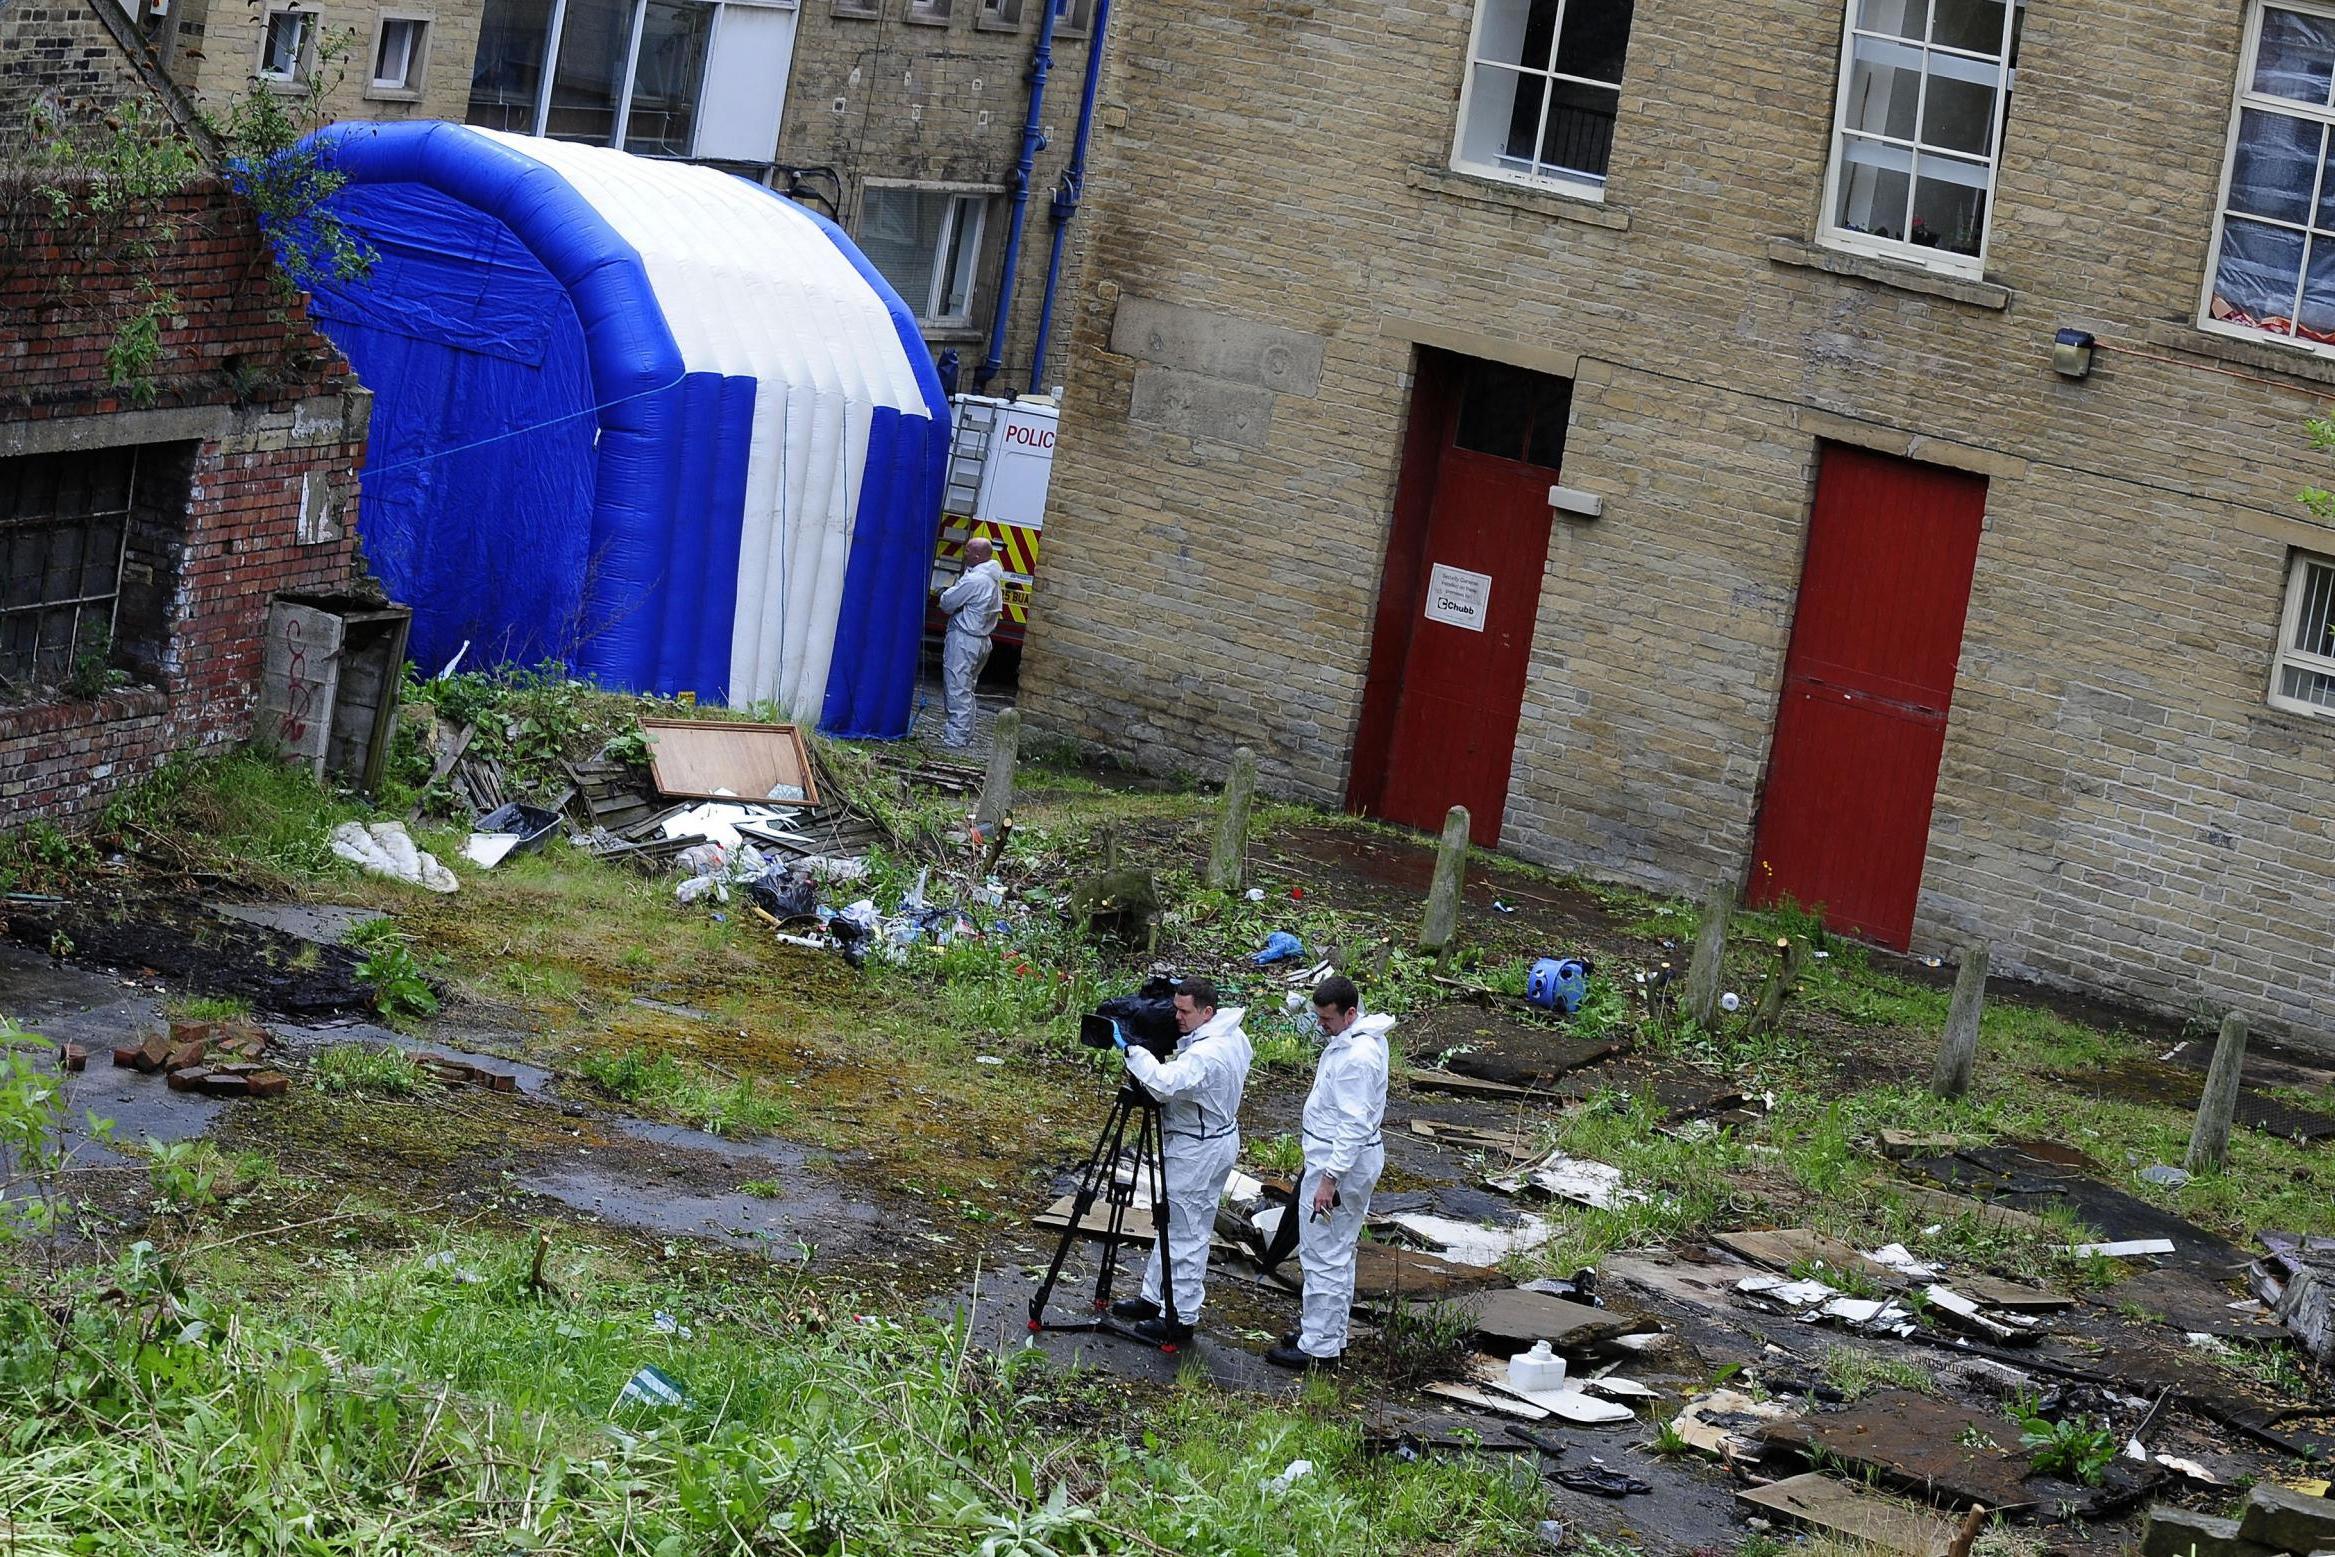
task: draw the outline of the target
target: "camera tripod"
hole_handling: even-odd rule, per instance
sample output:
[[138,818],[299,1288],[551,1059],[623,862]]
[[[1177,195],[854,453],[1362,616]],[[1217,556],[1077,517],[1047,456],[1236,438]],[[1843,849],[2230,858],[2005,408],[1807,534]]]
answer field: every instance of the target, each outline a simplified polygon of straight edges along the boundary
[[[1034,1334],[1044,1331],[1101,1331],[1143,1340],[1113,1320],[1110,1311],[1120,1245],[1131,1241],[1124,1225],[1140,1184],[1148,1193],[1162,1268],[1162,1318],[1171,1330],[1179,1325],[1169,1244],[1170,1208],[1166,1191],[1164,1138],[1160,1103],[1132,1079],[1123,1082],[1081,1175],[1064,1230],[1046,1274],[1029,1303],[1028,1329]],[[1086,1233],[1085,1218],[1099,1198],[1108,1205],[1091,1317],[1050,1322],[1044,1313],[1074,1243]],[[1129,1178],[1123,1183],[1118,1172],[1131,1122],[1135,1125],[1135,1158]],[[1170,1343],[1160,1349],[1173,1354],[1178,1348]]]

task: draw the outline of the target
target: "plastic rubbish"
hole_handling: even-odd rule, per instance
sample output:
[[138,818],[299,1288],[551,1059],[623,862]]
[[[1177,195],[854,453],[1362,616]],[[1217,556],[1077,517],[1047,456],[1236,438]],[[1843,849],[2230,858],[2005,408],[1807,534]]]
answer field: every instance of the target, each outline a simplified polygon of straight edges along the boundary
[[1591,963],[1583,958],[1541,958],[1534,963],[1528,975],[1527,998],[1530,1003],[1569,1016],[1576,1013],[1588,994],[1588,981],[1593,971]]
[[458,891],[458,878],[432,855],[418,848],[401,822],[389,821],[368,826],[352,821],[333,827],[327,840],[333,854],[371,873],[398,879],[445,895]]
[[1651,1483],[1604,1466],[1599,1462],[1588,1466],[1557,1471],[1553,1477],[1559,1484],[1573,1490],[1609,1498],[1648,1494],[1653,1490]]
[[769,867],[748,884],[747,893],[754,905],[781,922],[810,917],[815,914],[817,893],[816,884],[808,875],[788,866]]
[[1260,967],[1294,959],[1303,953],[1303,943],[1296,935],[1285,931],[1275,931],[1269,937],[1264,947],[1251,957],[1252,964]]
[[1252,887],[1245,894],[1246,900],[1253,903],[1264,901],[1265,894],[1262,888]]
[[662,1408],[685,1405],[688,1399],[685,1389],[676,1381],[653,1366],[643,1366],[626,1384],[619,1393],[618,1401]]
[[1732,1013],[1738,1010],[1741,1004],[1740,996],[1733,992],[1727,992],[1721,995],[1720,1003],[1721,1009],[1726,1012]]
[[1509,1381],[1513,1388],[1528,1392],[1552,1392],[1563,1388],[1568,1367],[1564,1358],[1555,1354],[1549,1342],[1545,1340],[1536,1341],[1529,1352],[1517,1354],[1509,1359]]
[[1301,1479],[1311,1474],[1315,1468],[1312,1461],[1304,1459],[1298,1459],[1292,1461],[1281,1473],[1260,1484],[1262,1490],[1268,1492],[1285,1491]]
[[2162,1187],[2176,1188],[2191,1182],[2192,1175],[2186,1170],[2168,1165],[2159,1164],[2143,1170],[2137,1175],[2142,1181]]

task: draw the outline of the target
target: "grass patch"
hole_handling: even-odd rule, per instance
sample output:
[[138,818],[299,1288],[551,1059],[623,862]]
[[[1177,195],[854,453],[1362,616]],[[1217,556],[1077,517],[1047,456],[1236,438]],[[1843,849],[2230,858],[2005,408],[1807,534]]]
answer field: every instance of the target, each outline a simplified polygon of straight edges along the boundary
[[717,1135],[770,1132],[785,1127],[794,1116],[791,1106],[744,1078],[716,1079],[667,1055],[636,1049],[588,1056],[579,1067],[584,1076],[608,1095],[627,1104]]
[[[61,1329],[32,1302],[10,1299],[0,1333],[0,1428],[11,1442],[11,1538],[26,1553],[68,1552],[93,1527],[146,1550],[457,1553],[504,1546],[642,1557],[676,1553],[1096,1553],[1152,1549],[1364,1557],[1429,1549],[1455,1557],[1522,1550],[1542,1502],[1536,1478],[1490,1457],[1436,1456],[1414,1466],[1366,1453],[1356,1415],[1325,1385],[1294,1410],[1248,1405],[1203,1385],[1172,1387],[1140,1403],[1141,1434],[1128,1431],[1126,1401],[1021,1351],[995,1358],[969,1350],[964,1334],[927,1320],[825,1324],[817,1315],[864,1312],[857,1299],[830,1306],[769,1286],[639,1279],[595,1261],[560,1272],[572,1301],[548,1304],[526,1285],[527,1251],[503,1242],[312,1281],[298,1299],[275,1307],[185,1288],[148,1254],[86,1278],[122,1289],[122,1304],[79,1304]],[[679,1382],[687,1401],[665,1410],[618,1402],[626,1380],[651,1364]],[[1300,1457],[1316,1471],[1270,1497],[1257,1487]],[[655,1325],[660,1311],[691,1327],[687,1342]]]
[[336,1095],[364,1095],[380,1097],[411,1097],[429,1084],[420,1064],[402,1050],[385,1045],[343,1043],[320,1050],[310,1063],[311,1078],[326,1092]]
[[331,854],[327,839],[333,825],[365,815],[363,806],[328,792],[304,769],[290,766],[263,752],[247,749],[212,757],[174,756],[155,774],[117,798],[104,814],[102,826],[143,850],[191,868],[225,874],[266,889],[289,893],[320,880],[352,878],[355,870]]
[[253,1009],[249,1000],[231,996],[174,996],[163,1002],[163,1011],[168,1020],[217,1023],[249,1018]]
[[1880,1389],[1898,1389],[1927,1395],[1937,1392],[1933,1376],[1911,1363],[1853,1347],[1837,1346],[1828,1349],[1819,1363],[1823,1379],[1852,1401]]

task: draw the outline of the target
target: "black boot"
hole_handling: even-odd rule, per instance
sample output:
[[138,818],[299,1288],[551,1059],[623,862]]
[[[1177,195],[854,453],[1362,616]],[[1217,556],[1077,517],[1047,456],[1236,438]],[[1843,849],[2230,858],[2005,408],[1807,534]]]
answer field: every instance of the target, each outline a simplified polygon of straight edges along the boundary
[[1158,1346],[1164,1351],[1173,1351],[1191,1342],[1196,1332],[1192,1324],[1172,1323],[1162,1317],[1137,1323],[1132,1332],[1139,1338]]
[[1158,1319],[1162,1313],[1159,1305],[1139,1296],[1117,1300],[1112,1303],[1109,1310],[1112,1317],[1132,1323]]

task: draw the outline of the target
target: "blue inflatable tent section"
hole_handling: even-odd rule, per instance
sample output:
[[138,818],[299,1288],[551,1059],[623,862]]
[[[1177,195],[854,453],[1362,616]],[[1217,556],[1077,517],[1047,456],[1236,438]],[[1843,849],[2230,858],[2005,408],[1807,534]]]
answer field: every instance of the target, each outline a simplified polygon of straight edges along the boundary
[[320,285],[311,312],[376,396],[359,520],[369,560],[391,595],[413,606],[416,662],[438,665],[471,642],[473,662],[559,660],[602,685],[738,704],[767,700],[836,734],[897,736],[908,730],[946,456],[947,406],[910,311],[836,226],[763,188],[713,170],[439,122],[333,125],[313,138],[344,183],[329,207],[379,257],[361,278]]

